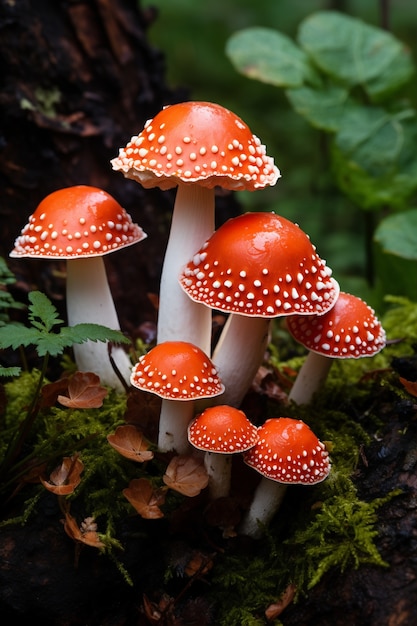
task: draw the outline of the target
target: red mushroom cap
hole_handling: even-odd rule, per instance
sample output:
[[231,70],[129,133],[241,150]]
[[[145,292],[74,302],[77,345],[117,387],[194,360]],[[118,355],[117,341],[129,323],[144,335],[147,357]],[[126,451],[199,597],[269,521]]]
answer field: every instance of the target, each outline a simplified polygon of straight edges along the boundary
[[134,386],[142,390],[153,393],[165,399],[182,400],[188,400],[218,396],[224,392],[224,387],[219,378],[215,367],[207,355],[198,347],[190,343],[182,341],[168,341],[158,344],[147,353],[141,357],[132,370],[130,382]]
[[215,231],[184,269],[180,277],[181,286],[191,298],[214,309],[250,316],[276,317],[291,314],[320,315],[326,312],[336,301],[339,291],[338,283],[331,277],[331,271],[317,254],[307,235],[295,224],[273,213],[247,213],[230,219]]
[[386,344],[386,337],[385,332],[373,309],[358,297],[341,291],[333,308],[322,316],[316,317],[306,317],[300,316],[289,317],[287,321],[289,330],[292,336],[309,350],[331,358],[360,358],[374,355],[384,348]]
[[198,449],[206,451],[226,454],[230,454],[245,451],[252,447],[258,440],[258,428],[250,422],[243,411],[228,405],[219,405],[206,409],[189,424],[188,431],[188,438],[190,443]]
[[324,445],[303,421],[291,418],[282,417],[268,419],[258,430],[259,441],[243,455],[245,463],[267,478],[285,484],[313,484],[323,481],[328,475],[330,471],[329,455]]
[[28,222],[15,242],[15,246],[9,256],[14,257],[31,257],[57,259],[69,259],[101,256],[143,240],[147,236],[137,224],[133,223],[130,216],[111,195],[96,187],[80,185],[57,190],[44,198],[30,217]]
[[238,116],[220,105],[207,102],[186,102],[165,107],[152,119],[148,121],[140,134],[131,138],[126,147],[119,150],[119,155],[111,161],[113,169],[122,171],[127,178],[135,179],[145,188],[157,187],[168,189],[176,186],[181,182],[195,183],[210,188],[217,186],[236,190],[240,189],[252,190],[275,184],[280,174],[272,158],[267,156],[265,147]]

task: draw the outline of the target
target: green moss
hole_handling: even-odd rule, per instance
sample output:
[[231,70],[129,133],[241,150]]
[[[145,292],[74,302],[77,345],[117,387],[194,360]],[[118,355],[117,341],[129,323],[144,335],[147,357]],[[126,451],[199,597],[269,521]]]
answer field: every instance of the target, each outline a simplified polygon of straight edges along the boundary
[[[387,567],[377,548],[377,526],[380,507],[401,492],[396,491],[369,502],[359,499],[353,479],[360,457],[360,449],[369,443],[382,426],[378,400],[380,394],[393,401],[404,393],[389,366],[394,355],[412,354],[417,332],[417,305],[403,299],[396,299],[383,322],[389,338],[402,338],[401,344],[394,343],[373,358],[335,362],[325,385],[309,406],[284,405],[271,398],[266,405],[265,417],[291,416],[303,419],[329,447],[333,470],[327,480],[313,488],[297,487],[289,488],[280,511],[259,541],[247,542],[239,537],[224,542],[224,548],[215,555],[213,568],[209,574],[209,595],[217,612],[217,622],[223,626],[259,626],[266,623],[264,612],[268,605],[277,601],[290,583],[297,587],[297,602],[326,575],[332,572],[336,575],[366,565]],[[105,551],[129,585],[133,582],[121,562],[122,546],[118,536],[121,526],[134,511],[122,492],[132,478],[145,476],[160,487],[165,466],[164,460],[155,459],[144,466],[124,458],[107,443],[107,436],[124,422],[127,398],[110,390],[100,409],[70,409],[56,405],[40,409],[24,450],[27,457],[45,460],[50,470],[65,456],[78,452],[84,465],[81,483],[69,498],[71,509],[78,521],[90,515],[96,519],[100,536],[106,547]],[[32,370],[5,384],[6,409],[2,419],[3,436],[0,443],[0,453],[4,454],[8,440],[22,421],[36,391],[41,372]],[[26,487],[20,502],[22,514],[9,522],[26,524],[45,492],[39,485]],[[164,510],[167,520],[181,507],[185,497],[173,493],[168,495]],[[271,365],[281,371],[287,366],[298,369],[304,357],[281,363],[275,346],[271,351]],[[146,543],[152,533],[152,541],[159,537],[152,522],[141,525],[139,520],[138,540]],[[204,511],[194,511],[193,515],[200,514],[203,527]],[[71,363],[67,359],[66,366],[70,371]],[[160,586],[170,583],[167,577]],[[164,533],[161,543],[168,540]]]

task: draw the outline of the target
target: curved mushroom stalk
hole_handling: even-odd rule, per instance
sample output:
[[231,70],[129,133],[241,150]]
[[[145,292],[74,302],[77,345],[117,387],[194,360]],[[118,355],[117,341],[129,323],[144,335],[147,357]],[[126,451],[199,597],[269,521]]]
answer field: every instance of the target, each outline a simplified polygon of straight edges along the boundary
[[[115,330],[120,330],[120,325],[107,278],[103,257],[91,257],[91,258],[67,260],[67,306],[68,322],[70,326],[80,323],[93,323],[100,324]],[[100,378],[102,384],[110,386],[120,391],[125,390],[111,363],[109,356],[107,343],[89,341],[84,343],[73,346],[77,368],[81,371],[90,371],[96,373]],[[112,349],[111,354],[117,368],[128,385],[132,365],[128,356],[122,348],[116,346]]]
[[191,300],[184,292],[179,283],[178,278],[184,266],[190,259],[214,230],[214,190],[191,184],[179,184],[177,190],[169,237],[164,259],[161,277],[158,316],[157,342],[161,343],[166,341],[177,340],[187,341],[201,348],[206,354],[210,354],[211,336],[211,310],[204,306]]
[[287,489],[287,485],[285,484],[273,481],[263,476],[260,482],[256,489],[252,502],[239,527],[239,533],[258,538],[262,535],[262,527],[267,527],[281,506],[283,499]]
[[184,401],[163,399],[161,405],[158,439],[158,449],[162,452],[176,451],[178,455],[187,454],[190,450],[187,434],[187,428],[194,415],[194,401]]
[[326,380],[333,362],[330,358],[320,355],[314,352],[309,352],[306,357],[299,371],[288,396],[288,400],[294,402],[299,405],[308,404],[310,403],[314,395],[322,386]]
[[211,500],[217,499],[222,497],[226,497],[230,495],[232,460],[232,455],[222,454],[211,452],[206,452],[204,456],[204,463],[209,479],[208,484],[208,488]]
[[252,318],[237,314],[231,314],[228,319],[222,332],[218,343],[214,350],[212,359],[225,386],[225,391],[220,398],[211,400],[210,404],[220,403],[238,407],[249,389],[263,360],[268,343],[271,320],[267,318]]

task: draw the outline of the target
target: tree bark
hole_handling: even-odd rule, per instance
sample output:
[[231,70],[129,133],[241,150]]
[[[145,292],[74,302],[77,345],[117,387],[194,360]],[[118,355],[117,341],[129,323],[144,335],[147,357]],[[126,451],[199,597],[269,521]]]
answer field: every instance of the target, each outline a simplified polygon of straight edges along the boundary
[[[159,190],[145,191],[137,184],[112,171],[110,161],[133,134],[139,132],[146,121],[165,105],[185,98],[185,94],[168,88],[164,79],[165,62],[163,54],[151,46],[147,39],[147,32],[156,16],[154,9],[141,9],[137,0],[17,0],[13,2],[2,0],[0,4],[0,54],[1,58],[0,93],[0,254],[7,259],[15,239],[40,201],[55,189],[72,185],[86,184],[103,188],[116,198],[149,235],[143,244],[108,256],[105,260],[114,297],[126,331],[134,333],[142,322],[155,320],[155,310],[147,294],[157,292],[170,215],[172,196]],[[64,298],[65,264],[51,261],[11,260],[9,265],[19,278],[19,286],[23,292],[38,287],[59,304]]]

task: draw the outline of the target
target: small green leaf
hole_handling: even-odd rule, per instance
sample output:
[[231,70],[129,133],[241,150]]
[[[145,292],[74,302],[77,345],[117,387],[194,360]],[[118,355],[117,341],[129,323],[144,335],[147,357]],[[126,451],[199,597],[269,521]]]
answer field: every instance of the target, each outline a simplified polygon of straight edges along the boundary
[[310,64],[307,56],[290,38],[275,30],[261,27],[253,27],[239,31],[230,37],[226,46],[226,54],[239,72],[250,78],[281,87],[295,87],[300,86],[305,82],[317,82],[317,78]]
[[[417,264],[414,260],[410,260],[403,257],[385,252],[380,244],[376,241],[374,247],[374,254],[375,278],[374,293],[381,303],[381,307],[387,292],[391,295],[403,296],[412,300],[416,300],[417,270]],[[417,326],[412,332],[417,333]],[[404,324],[401,324],[401,328],[404,328]],[[398,331],[396,327],[394,334]]]
[[19,367],[5,367],[0,365],[0,377],[14,377],[18,376],[21,372],[21,368]]
[[60,335],[67,342],[67,345],[71,345],[74,343],[83,343],[87,341],[104,342],[122,343],[126,344],[130,343],[130,339],[125,336],[121,331],[111,329],[102,325],[90,323],[80,323],[70,327],[61,328]]
[[356,204],[365,209],[375,209],[385,205],[403,208],[409,198],[417,189],[417,154],[415,148],[417,141],[417,122],[414,110],[407,110],[392,114],[383,109],[374,107],[362,107],[346,116],[332,146],[332,157],[333,169],[339,186]]
[[380,101],[389,96],[410,80],[414,72],[414,68],[409,50],[391,34],[379,28],[366,24],[360,20],[335,11],[321,11],[309,16],[301,23],[298,34],[298,40],[301,46],[311,57],[316,65],[325,73],[351,87],[360,84],[373,101]]
[[330,132],[337,131],[341,126],[346,115],[353,114],[358,106],[350,97],[347,89],[343,87],[330,84],[319,89],[307,87],[302,87],[294,89],[287,89],[286,94],[295,111],[304,117],[313,127]]
[[380,243],[385,252],[402,258],[417,261],[417,208],[390,215],[381,222],[376,229],[374,237],[376,241]]
[[4,349],[11,348],[15,350],[22,346],[26,347],[30,345],[35,345],[39,339],[40,333],[37,329],[32,328],[28,328],[21,324],[16,322],[12,322],[0,327],[0,349]]
[[28,296],[31,305],[29,305],[29,319],[32,324],[39,329],[43,329],[49,331],[55,326],[58,325],[63,324],[63,320],[59,318],[57,310],[45,294],[39,291],[31,291]]

